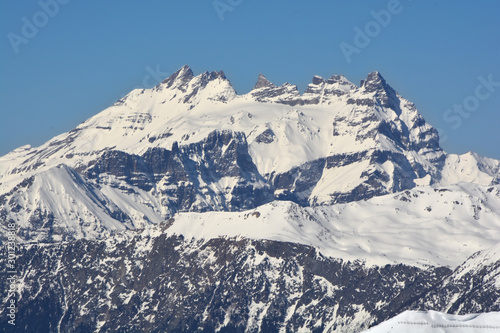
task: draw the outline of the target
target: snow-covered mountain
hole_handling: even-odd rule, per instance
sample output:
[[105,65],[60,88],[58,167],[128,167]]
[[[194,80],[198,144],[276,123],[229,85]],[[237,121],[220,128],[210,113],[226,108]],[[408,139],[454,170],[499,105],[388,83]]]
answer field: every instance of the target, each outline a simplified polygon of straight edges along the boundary
[[[16,224],[19,248],[20,308],[27,313],[39,312],[39,318],[25,323],[34,331],[104,331],[118,327],[123,330],[216,331],[327,331],[358,332],[412,308],[456,313],[500,311],[498,241],[500,237],[500,161],[470,153],[462,155],[448,154],[440,148],[437,131],[423,119],[414,104],[400,96],[377,71],[369,74],[358,87],[339,74],[327,79],[315,76],[302,95],[293,84],[274,85],[261,74],[250,93],[238,95],[222,71],[196,75],[186,65],[154,88],[133,90],[121,100],[76,127],[38,147],[23,146],[0,158],[0,241],[5,244],[10,224]],[[370,285],[377,285],[377,295],[366,296]],[[180,304],[189,309],[184,313],[170,312]],[[55,316],[44,320],[47,304]],[[253,290],[246,299],[242,290]]]
[[171,222],[169,229],[164,232],[168,235],[181,235],[189,239],[200,240],[228,236],[291,242],[312,246],[324,255],[354,261],[361,261],[370,266],[403,263],[418,267],[439,266],[456,267],[474,253],[498,244],[500,239],[500,189],[496,187],[484,187],[467,184],[438,188],[424,187],[361,201],[326,206],[304,207],[292,202],[284,201],[274,201],[251,210],[240,212],[179,213]]
[[304,94],[300,94],[296,87],[287,83],[277,87],[260,74],[254,89],[247,94],[237,95],[223,72],[207,72],[196,76],[185,66],[154,88],[135,90],[113,105],[70,131],[56,137],[39,147],[22,147],[0,158],[0,215],[7,220],[14,220],[22,230],[20,240],[44,241],[85,237],[97,237],[126,228],[135,228],[169,219],[178,211],[239,211],[256,207],[275,199],[295,202],[302,206],[314,206],[350,202],[402,191],[424,185],[445,186],[465,182],[486,186],[499,183],[500,162],[471,153],[460,156],[445,153],[439,146],[437,131],[424,120],[413,104],[397,94],[377,72],[372,73],[357,87],[342,76],[332,76],[329,80],[315,76]]

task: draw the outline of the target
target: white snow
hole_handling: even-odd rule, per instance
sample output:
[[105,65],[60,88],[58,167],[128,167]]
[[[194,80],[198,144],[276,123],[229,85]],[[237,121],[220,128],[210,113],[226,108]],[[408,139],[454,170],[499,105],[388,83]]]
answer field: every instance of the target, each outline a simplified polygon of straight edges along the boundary
[[[101,192],[92,188],[82,177],[65,165],[59,165],[41,173],[34,178],[30,191],[20,191],[12,198],[22,207],[28,207],[32,209],[37,209],[42,213],[52,213],[54,217],[54,225],[40,226],[38,232],[45,228],[62,228],[77,238],[87,237],[92,238],[98,236],[103,228],[110,231],[124,230],[127,226],[109,216],[109,211],[117,209],[113,203],[109,202]],[[29,227],[30,210],[21,209],[17,212],[10,213],[18,227]],[[77,216],[85,220],[85,224],[78,223]]]
[[[497,244],[500,237],[500,186],[488,188],[470,184],[461,184],[438,190],[429,187],[378,197],[365,201],[317,207],[302,207],[291,202],[275,201],[252,210],[243,212],[227,212],[181,213],[175,216],[175,222],[167,231],[168,235],[177,234],[196,239],[208,239],[225,236],[234,237],[240,236],[255,239],[265,239],[298,243],[313,246],[325,255],[352,261],[361,260],[370,265],[382,265],[396,263],[403,263],[420,266],[443,266],[456,267],[475,252],[486,249]],[[482,202],[484,208],[479,212],[473,208]]]
[[321,202],[323,201],[327,202],[330,198],[329,193],[345,191],[347,189],[352,189],[359,185],[363,180],[361,176],[362,172],[366,170],[369,166],[370,162],[368,159],[361,162],[351,165],[332,168],[326,168],[323,170],[323,174],[320,180],[314,188],[311,195],[316,198]]
[[443,179],[440,183],[442,185],[447,185],[460,182],[471,182],[484,185],[490,184],[493,178],[490,174],[499,174],[499,168],[498,161],[490,158],[482,157],[472,152],[460,155],[451,154],[447,156],[444,167],[442,171]]
[[496,332],[500,330],[500,312],[493,312],[477,314],[458,315],[441,313],[434,311],[406,311],[364,332],[367,333],[387,333],[392,332],[397,333],[401,332],[410,333],[432,333],[436,332],[463,333],[485,333]]

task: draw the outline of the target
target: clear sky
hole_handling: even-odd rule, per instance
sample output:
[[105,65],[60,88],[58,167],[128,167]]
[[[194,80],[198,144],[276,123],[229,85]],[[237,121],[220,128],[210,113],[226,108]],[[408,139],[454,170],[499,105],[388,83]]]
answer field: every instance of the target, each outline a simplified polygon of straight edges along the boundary
[[449,153],[462,153],[472,150],[489,157],[500,158],[500,1],[442,1],[394,0],[372,1],[219,0],[145,1],[10,0],[0,2],[0,156],[24,144],[39,145],[56,135],[69,130],[105,108],[134,88],[151,87],[186,63],[197,73],[222,69],[239,94],[249,92],[261,72],[275,84],[289,82],[297,85],[302,92],[315,74],[325,77],[341,73],[357,85],[371,71],[378,70],[397,91],[415,104],[426,120],[440,131],[443,146]]

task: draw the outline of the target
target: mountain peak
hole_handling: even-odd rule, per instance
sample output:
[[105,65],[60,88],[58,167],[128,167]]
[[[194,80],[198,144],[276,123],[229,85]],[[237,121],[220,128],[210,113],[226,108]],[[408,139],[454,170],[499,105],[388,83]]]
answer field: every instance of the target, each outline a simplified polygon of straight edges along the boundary
[[373,92],[383,90],[385,91],[389,89],[393,90],[392,89],[386,82],[382,75],[378,71],[374,71],[374,72],[369,73],[366,79],[365,80],[361,80],[360,87],[365,89],[365,91],[369,92]]
[[309,84],[305,92],[306,95],[316,95],[318,98],[320,95],[325,96],[338,96],[343,95],[347,93],[351,90],[358,88],[348,80],[342,75],[334,75],[327,79],[317,75],[314,75],[311,84]]
[[202,79],[208,81],[214,80],[218,78],[220,78],[224,80],[228,80],[227,79],[224,72],[222,70],[220,71],[215,71],[209,72],[207,71],[202,74]]
[[182,67],[162,82],[162,84],[165,84],[167,88],[169,88],[175,85],[177,87],[184,85],[192,79],[194,75],[192,71],[188,65],[185,65]]
[[361,81],[360,88],[364,93],[374,94],[375,97],[378,98],[382,106],[391,108],[399,115],[401,112],[400,106],[400,102],[401,102],[397,93],[391,86],[387,84],[385,80],[382,76],[377,70],[373,72],[369,73],[366,79]]
[[254,87],[253,89],[258,89],[267,87],[268,88],[272,88],[277,87],[267,79],[263,74],[259,74],[257,82]]
[[339,83],[346,84],[350,85],[354,87],[354,83],[353,85],[344,75],[332,75],[327,81],[328,84]]
[[178,71],[178,72],[182,72],[185,73],[189,72],[193,73],[192,72],[190,68],[186,63],[185,65],[181,67]]
[[317,85],[324,83],[325,83],[325,79],[320,76],[316,75],[314,75],[312,80],[312,84]]

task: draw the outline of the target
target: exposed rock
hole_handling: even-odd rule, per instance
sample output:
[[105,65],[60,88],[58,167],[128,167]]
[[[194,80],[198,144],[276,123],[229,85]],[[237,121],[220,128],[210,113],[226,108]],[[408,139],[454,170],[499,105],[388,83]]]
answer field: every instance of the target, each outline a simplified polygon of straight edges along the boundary
[[259,75],[258,79],[253,89],[270,88],[275,88],[275,85],[270,82],[264,75],[260,74]]
[[[16,327],[39,332],[51,331],[58,327],[67,332],[87,331],[96,329],[120,331],[125,330],[182,332],[223,330],[232,331],[276,332],[283,328],[289,331],[297,331],[301,328],[317,331],[333,329],[339,332],[360,331],[408,309],[420,308],[417,304],[423,295],[434,293],[438,299],[443,296],[439,286],[452,272],[447,268],[435,268],[424,270],[402,265],[379,267],[366,267],[361,264],[326,258],[317,253],[314,248],[290,243],[225,239],[213,239],[207,242],[193,242],[174,237],[157,236],[152,238],[146,234],[127,240],[109,240],[111,246],[89,241],[79,241],[68,244],[41,248],[35,245],[21,248],[18,263],[18,270],[24,278]],[[497,311],[499,306],[492,304],[482,310]],[[1,327],[7,327],[7,316],[2,316]],[[448,304],[443,298],[443,304],[433,309],[443,310]],[[0,287],[5,288],[6,281],[0,281]],[[359,318],[360,311],[365,313],[364,318]]]

